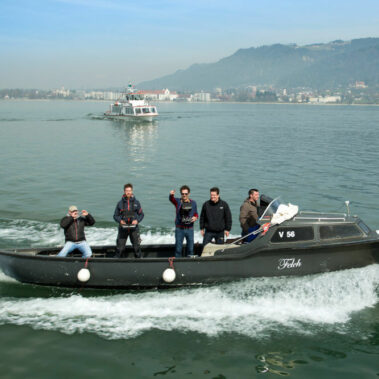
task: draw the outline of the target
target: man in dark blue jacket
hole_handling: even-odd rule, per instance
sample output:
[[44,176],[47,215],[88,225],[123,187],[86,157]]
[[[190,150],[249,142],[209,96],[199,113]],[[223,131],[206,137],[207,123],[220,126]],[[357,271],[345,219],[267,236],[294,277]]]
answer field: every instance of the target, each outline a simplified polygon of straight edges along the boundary
[[170,190],[169,200],[173,203],[176,208],[175,228],[175,242],[176,246],[175,257],[182,257],[182,253],[183,241],[186,237],[187,249],[187,256],[193,256],[194,242],[194,229],[193,231],[194,222],[198,219],[197,206],[195,201],[189,198],[190,192],[190,188],[185,185],[180,188],[181,198],[177,198],[174,196],[175,190]]
[[87,226],[91,226],[95,224],[95,220],[86,210],[82,210],[80,214],[76,206],[73,205],[69,207],[68,214],[61,219],[60,226],[64,229],[65,239],[65,244],[64,246],[57,256],[61,257],[65,257],[71,252],[76,249],[80,251],[85,259],[89,257],[93,254],[92,253],[91,249],[85,238],[84,227]]
[[224,235],[228,238],[232,225],[232,217],[230,209],[227,203],[220,199],[219,188],[215,187],[210,189],[210,199],[203,204],[200,219],[200,231],[204,238],[203,241],[203,246],[215,239],[215,244],[220,244],[224,243]]
[[139,223],[143,220],[144,216],[140,202],[133,196],[133,185],[129,183],[124,185],[124,194],[121,199],[117,204],[115,209],[113,218],[119,225],[118,230],[116,256],[119,257],[124,257],[127,239],[129,237],[134,250],[134,255],[137,259],[142,257],[140,243]]

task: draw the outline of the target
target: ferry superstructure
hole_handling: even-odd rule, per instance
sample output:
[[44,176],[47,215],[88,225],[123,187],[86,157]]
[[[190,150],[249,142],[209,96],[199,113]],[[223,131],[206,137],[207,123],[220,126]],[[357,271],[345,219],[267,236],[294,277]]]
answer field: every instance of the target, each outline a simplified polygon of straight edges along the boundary
[[113,119],[129,119],[147,121],[151,122],[154,118],[158,116],[157,106],[153,105],[150,105],[146,100],[144,95],[134,91],[129,88],[121,97],[120,99],[110,105],[110,109],[104,113],[105,117]]

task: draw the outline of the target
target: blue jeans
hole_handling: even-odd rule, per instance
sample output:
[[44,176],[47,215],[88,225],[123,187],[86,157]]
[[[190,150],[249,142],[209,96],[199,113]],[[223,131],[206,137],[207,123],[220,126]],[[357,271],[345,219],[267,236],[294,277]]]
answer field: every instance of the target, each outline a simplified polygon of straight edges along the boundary
[[175,242],[176,246],[175,257],[182,257],[182,253],[183,241],[185,237],[186,239],[187,246],[186,251],[186,255],[184,256],[193,255],[194,243],[194,232],[193,228],[188,229],[184,229],[176,227],[175,231]]
[[85,241],[75,242],[67,241],[62,249],[57,256],[61,257],[65,257],[71,252],[76,249],[77,249],[82,252],[82,257],[87,258],[92,256],[92,252],[90,247],[88,243]]

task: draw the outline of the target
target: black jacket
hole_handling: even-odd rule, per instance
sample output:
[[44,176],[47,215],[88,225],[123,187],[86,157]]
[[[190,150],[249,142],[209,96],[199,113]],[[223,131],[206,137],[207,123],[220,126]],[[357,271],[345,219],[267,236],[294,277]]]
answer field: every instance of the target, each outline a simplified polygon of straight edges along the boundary
[[[129,199],[123,196],[116,206],[113,217],[116,222],[119,223],[123,220],[130,225],[133,220],[137,220],[139,224],[144,217],[144,214],[140,202],[133,196]],[[133,217],[128,217],[129,213],[130,211]]]
[[206,229],[206,231],[213,232],[230,231],[232,226],[232,216],[228,204],[220,199],[216,204],[210,200],[206,201],[203,205],[200,217],[200,229]]
[[65,237],[65,241],[78,242],[86,240],[84,230],[84,226],[91,226],[95,224],[95,219],[89,214],[86,216],[81,216],[75,220],[72,216],[68,215],[62,218],[60,225],[64,230]]

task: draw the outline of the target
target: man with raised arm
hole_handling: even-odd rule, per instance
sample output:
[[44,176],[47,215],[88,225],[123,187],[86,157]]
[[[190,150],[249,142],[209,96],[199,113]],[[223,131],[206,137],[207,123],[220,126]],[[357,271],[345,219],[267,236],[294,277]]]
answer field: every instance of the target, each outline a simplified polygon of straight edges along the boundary
[[182,257],[183,240],[186,238],[187,247],[186,256],[193,256],[194,244],[194,222],[198,219],[197,206],[196,202],[190,198],[190,189],[187,185],[183,185],[180,189],[181,197],[176,199],[175,195],[175,190],[170,190],[169,199],[176,209],[175,226],[175,244],[176,246],[175,257]]

